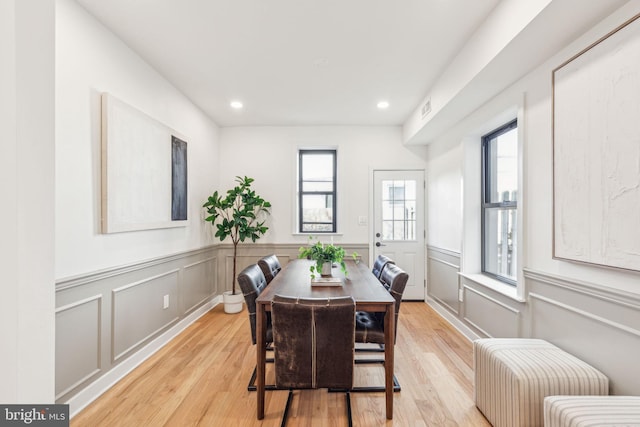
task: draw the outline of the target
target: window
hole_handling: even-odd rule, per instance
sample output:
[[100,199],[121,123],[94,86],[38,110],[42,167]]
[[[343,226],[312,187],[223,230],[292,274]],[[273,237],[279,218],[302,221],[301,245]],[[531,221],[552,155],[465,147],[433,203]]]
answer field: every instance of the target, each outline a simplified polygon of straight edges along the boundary
[[515,286],[517,278],[517,205],[518,183],[518,160],[517,121],[515,120],[482,137],[482,272]]
[[336,150],[299,150],[299,181],[298,185],[299,191],[299,198],[298,202],[299,210],[299,223],[298,230],[302,233],[333,233],[337,231],[336,222],[336,176],[337,154]]
[[382,240],[416,240],[416,181],[412,180],[382,180]]

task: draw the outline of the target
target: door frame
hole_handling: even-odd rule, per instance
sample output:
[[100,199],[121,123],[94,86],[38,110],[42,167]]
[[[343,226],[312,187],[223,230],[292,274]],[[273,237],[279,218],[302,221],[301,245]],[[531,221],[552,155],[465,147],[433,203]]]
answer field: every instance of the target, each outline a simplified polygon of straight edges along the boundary
[[375,259],[375,240],[374,236],[375,230],[375,193],[375,172],[391,172],[395,171],[406,172],[414,172],[418,171],[423,173],[423,194],[422,219],[424,227],[423,233],[424,257],[422,261],[424,280],[424,300],[426,303],[427,297],[427,264],[426,260],[427,252],[427,215],[427,199],[426,188],[427,172],[426,168],[412,167],[406,168],[370,167],[369,172],[369,223],[368,229],[369,265],[372,266]]

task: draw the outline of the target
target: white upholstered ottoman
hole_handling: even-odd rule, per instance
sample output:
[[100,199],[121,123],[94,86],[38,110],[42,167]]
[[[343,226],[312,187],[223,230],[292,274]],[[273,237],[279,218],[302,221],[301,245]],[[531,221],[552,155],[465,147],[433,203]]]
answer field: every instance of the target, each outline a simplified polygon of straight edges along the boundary
[[608,377],[586,363],[548,342],[538,339],[507,339],[491,338],[474,341],[474,368],[475,382],[474,395],[476,405],[494,427],[543,426],[543,401],[546,396],[557,395],[608,395]]
[[549,396],[544,399],[544,427],[580,427],[603,426],[640,426],[640,397],[636,396]]

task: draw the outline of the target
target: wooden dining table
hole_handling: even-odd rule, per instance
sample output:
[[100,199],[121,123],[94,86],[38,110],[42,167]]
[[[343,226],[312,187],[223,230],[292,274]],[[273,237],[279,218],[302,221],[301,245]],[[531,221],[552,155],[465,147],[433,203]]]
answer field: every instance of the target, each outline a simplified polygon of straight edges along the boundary
[[334,276],[341,279],[341,284],[326,286],[312,286],[310,268],[313,261],[305,259],[296,259],[289,262],[263,291],[256,300],[256,328],[257,372],[256,386],[257,390],[257,419],[264,419],[266,344],[266,312],[271,310],[271,301],[275,295],[290,296],[304,298],[327,298],[345,296],[353,297],[358,311],[385,312],[384,322],[385,338],[384,354],[385,382],[386,414],[387,419],[393,419],[393,396],[395,324],[395,300],[371,272],[365,263],[350,260],[346,262],[347,270],[346,277],[340,269],[335,267],[331,270]]

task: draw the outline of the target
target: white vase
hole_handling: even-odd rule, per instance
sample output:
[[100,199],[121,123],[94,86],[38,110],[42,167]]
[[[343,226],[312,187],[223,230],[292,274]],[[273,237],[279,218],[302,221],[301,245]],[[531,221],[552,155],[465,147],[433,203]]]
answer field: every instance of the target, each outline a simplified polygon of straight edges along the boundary
[[230,314],[241,312],[243,307],[244,297],[242,293],[233,294],[232,291],[224,291],[223,294],[224,312]]
[[326,262],[322,264],[321,275],[323,277],[331,277],[332,275],[332,263],[330,262]]

